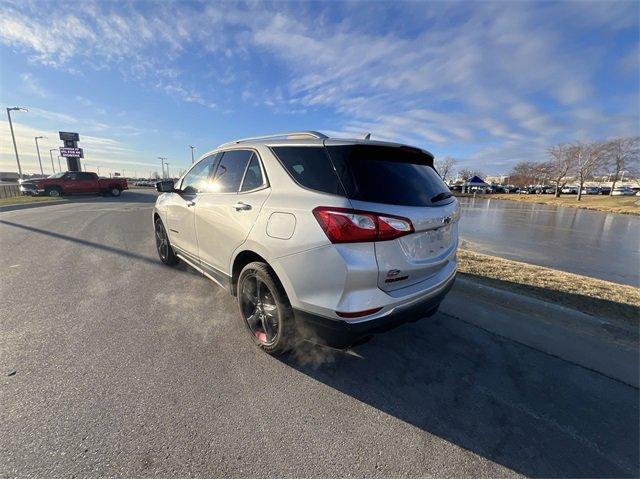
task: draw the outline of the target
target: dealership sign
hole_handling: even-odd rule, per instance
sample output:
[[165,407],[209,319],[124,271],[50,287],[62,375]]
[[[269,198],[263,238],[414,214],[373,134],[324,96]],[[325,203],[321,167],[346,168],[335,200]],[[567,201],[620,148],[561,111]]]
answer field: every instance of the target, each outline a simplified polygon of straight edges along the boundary
[[79,134],[76,132],[64,132],[60,131],[59,134],[60,140],[67,141],[75,141],[75,142],[79,141]]
[[83,158],[83,150],[82,148],[72,147],[60,147],[59,149],[60,153],[60,156],[68,158]]

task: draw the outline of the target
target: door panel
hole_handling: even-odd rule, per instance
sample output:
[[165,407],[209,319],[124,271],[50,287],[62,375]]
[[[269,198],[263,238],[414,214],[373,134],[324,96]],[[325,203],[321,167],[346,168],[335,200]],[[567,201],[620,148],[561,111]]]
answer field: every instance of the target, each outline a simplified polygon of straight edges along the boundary
[[98,183],[96,179],[92,174],[88,173],[79,172],[77,175],[77,187],[78,193],[94,193],[99,190]]
[[66,193],[71,194],[76,194],[80,192],[79,187],[81,182],[78,179],[78,173],[74,172],[66,174],[64,178],[64,188]]
[[270,191],[267,187],[266,179],[258,156],[250,150],[235,149],[225,152],[219,162],[212,185],[212,191],[217,192],[202,195],[196,207],[196,229],[199,247],[199,255],[203,268],[208,269],[212,275],[223,273],[228,275],[230,259],[235,249],[246,240]]
[[171,244],[177,247],[178,251],[182,250],[188,254],[197,258],[197,243],[195,231],[194,215],[195,205],[197,198],[197,194],[186,194],[170,193],[171,197],[166,206],[167,210],[168,233]]
[[[230,275],[229,266],[231,257],[233,253],[247,238],[257,218],[262,207],[270,192],[269,187],[254,192],[235,194],[207,194],[200,197],[196,207],[196,229],[198,237],[199,255],[204,267],[212,267],[219,272]],[[250,209],[236,208],[239,203],[244,203],[244,208],[250,205]]]
[[178,187],[178,192],[170,193],[170,199],[167,203],[168,234],[171,243],[184,253],[189,259],[197,262],[198,248],[195,227],[195,206],[202,195],[202,191],[206,191],[210,184],[211,172],[219,156],[214,155],[203,159],[196,163],[184,177]]

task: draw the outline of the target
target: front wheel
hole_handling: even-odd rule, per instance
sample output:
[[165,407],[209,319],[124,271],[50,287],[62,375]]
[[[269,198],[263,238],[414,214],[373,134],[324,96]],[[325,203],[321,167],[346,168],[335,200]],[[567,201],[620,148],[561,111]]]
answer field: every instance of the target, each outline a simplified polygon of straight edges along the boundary
[[111,197],[112,196],[116,197],[120,196],[121,192],[120,188],[116,187],[115,187],[110,190]]
[[55,198],[63,196],[62,195],[62,193],[60,189],[56,187],[52,187],[54,188],[47,189],[46,192],[47,196],[51,197],[55,197]]
[[237,298],[242,319],[253,340],[262,350],[272,355],[281,355],[293,347],[293,341],[295,337],[294,330],[293,312],[287,296],[279,281],[268,265],[262,262],[252,262],[244,267],[239,277],[237,285]]
[[160,218],[156,218],[154,223],[156,244],[158,254],[162,262],[167,265],[172,266],[178,263],[179,259],[175,254],[171,245],[165,228]]

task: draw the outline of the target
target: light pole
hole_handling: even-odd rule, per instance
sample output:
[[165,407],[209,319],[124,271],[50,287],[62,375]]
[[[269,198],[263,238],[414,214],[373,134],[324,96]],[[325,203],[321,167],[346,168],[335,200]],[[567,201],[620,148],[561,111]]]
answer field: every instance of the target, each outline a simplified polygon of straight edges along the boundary
[[192,165],[194,162],[194,151],[195,147],[191,145],[189,145],[189,148],[191,149]]
[[18,169],[19,174],[19,178],[22,179],[22,173],[19,158],[15,137],[10,112],[13,111],[23,111],[27,113],[28,109],[20,107],[13,107],[11,108],[7,107],[6,109],[8,117],[13,143],[16,158]]
[[166,165],[167,175],[167,179],[168,179],[172,178],[170,177],[169,164],[168,162],[167,162],[164,164]]
[[59,171],[62,171],[61,164],[60,155],[57,155],[59,167]]
[[164,157],[156,157],[161,160],[162,170],[162,179],[165,179],[165,176],[164,161],[168,158]]
[[39,150],[38,139],[45,139],[48,137],[42,136],[36,136],[35,138],[35,142],[37,150],[38,157],[39,163],[40,168],[42,176],[44,176],[43,168],[42,165],[40,152]]
[[54,159],[53,161],[52,151],[56,151],[59,149],[55,148],[54,148],[49,150],[51,159],[51,163],[53,172],[55,175]]
[[624,170],[620,172],[622,173],[620,180],[620,184],[621,183],[624,181],[624,177],[627,172],[628,171]]

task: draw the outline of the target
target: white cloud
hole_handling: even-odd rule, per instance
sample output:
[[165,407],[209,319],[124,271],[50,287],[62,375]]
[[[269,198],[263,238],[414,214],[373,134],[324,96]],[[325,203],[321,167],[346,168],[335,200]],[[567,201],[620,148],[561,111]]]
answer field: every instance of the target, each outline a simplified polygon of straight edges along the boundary
[[[606,41],[620,32],[638,29],[638,4],[633,2],[489,3],[402,3],[403,18],[385,17],[384,4],[339,4],[328,8],[298,4],[241,4],[151,3],[144,10],[139,3],[83,2],[83,9],[45,8],[39,3],[6,1],[0,8],[0,42],[26,52],[32,61],[58,68],[118,69],[125,77],[152,86],[175,99],[227,112],[240,101],[281,113],[302,115],[311,111],[332,111],[330,129],[341,132],[371,131],[375,137],[414,143],[444,152],[464,146],[479,153],[472,158],[481,158],[531,155],[542,142],[570,141],[579,135],[604,136],[616,131],[638,132],[638,108],[632,102],[613,109],[607,105],[608,95],[598,83],[598,68],[620,53]],[[618,61],[620,69],[637,77],[639,67],[635,48]],[[266,63],[274,77],[266,81],[254,73]],[[94,131],[107,131],[108,125],[93,121]],[[76,101],[88,108],[91,104],[80,97]],[[195,71],[184,69],[189,62],[196,65]],[[235,104],[228,96],[240,97]]]
[[50,96],[49,92],[41,86],[38,80],[30,73],[20,73],[20,79],[24,88],[29,92],[41,98],[45,98]]

